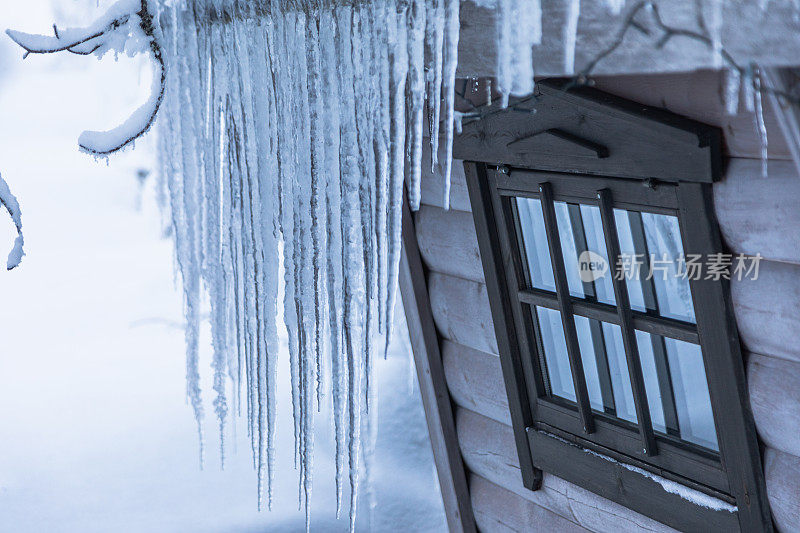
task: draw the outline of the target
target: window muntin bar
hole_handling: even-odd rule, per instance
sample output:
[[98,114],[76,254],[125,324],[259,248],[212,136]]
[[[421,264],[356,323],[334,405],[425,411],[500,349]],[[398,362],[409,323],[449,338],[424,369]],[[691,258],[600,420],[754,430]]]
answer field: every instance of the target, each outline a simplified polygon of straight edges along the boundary
[[[655,438],[653,431],[642,372],[630,305],[628,297],[626,283],[616,275],[612,275],[614,289],[619,319],[636,409],[638,425],[642,441],[644,453],[649,456],[657,454]],[[619,239],[614,220],[613,203],[610,190],[602,189],[597,192],[608,254],[615,266],[616,258],[620,257]]]
[[[603,328],[599,321],[577,316],[575,318],[581,352],[584,356],[584,368],[595,368],[595,373],[588,371],[587,376],[597,376],[596,387],[602,402],[602,409],[593,405],[595,409],[601,410],[607,414],[615,415],[615,403]],[[591,221],[595,211],[597,216],[597,225],[602,236],[602,228],[599,221],[599,210],[592,206],[582,206],[578,204],[560,204],[566,207],[569,217],[569,225],[565,224],[571,231],[574,248],[575,268],[578,273],[578,260],[580,256],[590,250],[590,244],[593,249],[599,249],[596,227],[584,224],[584,207],[587,218]],[[580,278],[583,296],[597,301],[598,297],[606,303],[613,303],[613,294],[609,280],[604,277],[589,281]],[[589,382],[590,401],[596,395],[594,384]],[[587,353],[594,355],[594,359],[585,357]],[[562,236],[562,251],[567,255],[567,250],[563,250],[564,241]],[[606,297],[611,293],[611,301]],[[591,343],[587,342],[587,336]],[[556,208],[558,213],[558,202]]]
[[541,202],[552,266],[566,344],[576,396],[576,401],[585,433],[593,433],[594,427],[591,410],[573,316],[571,299],[569,293],[562,251],[559,242],[558,229],[550,184],[545,182],[540,185]]
[[[694,325],[671,319],[651,316],[640,312],[632,311],[633,322],[636,329],[647,332],[675,338],[689,343],[700,344],[697,329]],[[571,298],[574,314],[619,325],[618,313],[615,306],[587,301],[575,297]],[[533,290],[520,290],[517,295],[520,302],[559,310],[559,301],[556,294],[545,291],[532,289]]]

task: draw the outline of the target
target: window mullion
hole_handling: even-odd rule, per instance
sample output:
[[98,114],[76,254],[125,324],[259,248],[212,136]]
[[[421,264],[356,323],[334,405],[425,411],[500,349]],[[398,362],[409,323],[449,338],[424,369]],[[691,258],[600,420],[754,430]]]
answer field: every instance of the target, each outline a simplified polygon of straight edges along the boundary
[[594,433],[594,422],[590,404],[583,366],[581,358],[573,312],[559,236],[551,186],[546,182],[540,184],[541,201],[556,289],[569,360],[572,377],[576,395],[576,401],[583,426],[584,433]]
[[620,256],[620,245],[614,217],[612,194],[609,189],[601,189],[597,194],[609,261],[613,262],[612,269],[612,279],[619,320],[632,388],[638,425],[643,443],[643,450],[646,455],[650,456],[658,454],[650,415],[637,343],[626,283],[622,272],[617,272],[618,260]]
[[[588,319],[590,334],[597,366],[600,389],[605,413],[616,416],[616,408],[614,399],[612,383],[602,324],[598,320]],[[580,205],[576,204],[567,204],[577,258],[584,252],[588,251],[588,247]],[[595,285],[596,281],[582,281],[584,293],[587,298],[593,298],[596,302],[598,292]]]
[[[663,336],[650,334],[657,378],[661,395],[661,400],[667,434],[679,436],[680,430],[673,385],[667,355],[666,345]],[[645,277],[639,276],[644,301],[646,309],[652,310],[659,314],[659,307],[655,284],[653,279],[651,259],[647,243],[642,216],[641,212],[629,211],[628,214],[635,253],[644,253],[644,260],[650,274]]]

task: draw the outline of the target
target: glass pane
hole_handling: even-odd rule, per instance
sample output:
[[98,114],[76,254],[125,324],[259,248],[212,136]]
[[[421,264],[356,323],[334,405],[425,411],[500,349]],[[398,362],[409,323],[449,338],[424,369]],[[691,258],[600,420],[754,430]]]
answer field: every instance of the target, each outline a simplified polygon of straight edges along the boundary
[[586,382],[591,408],[603,412],[607,408],[612,409],[612,402],[604,402],[603,393],[603,388],[610,385],[601,377],[601,373],[605,376],[605,369],[603,339],[602,331],[598,331],[599,322],[575,315],[574,319]]
[[636,334],[649,408],[654,429],[660,433],[674,435],[684,440],[713,450],[718,451],[715,426],[701,350],[698,345],[637,331]]
[[523,259],[527,260],[528,275],[528,282],[532,287],[555,292],[555,285],[540,199],[516,197],[515,199],[520,229],[521,244]]
[[631,307],[637,311],[656,313],[662,316],[695,323],[694,309],[687,277],[680,273],[683,250],[677,217],[666,215],[621,210],[616,208],[614,211],[623,263],[625,267],[627,283]]
[[563,328],[560,312],[536,306],[535,313],[538,317],[538,322],[541,335],[541,340],[544,350],[544,356],[546,368],[545,377],[549,378],[551,394],[572,401],[576,401]]
[[647,213],[641,213],[649,253],[655,257],[651,259],[652,269],[652,278],[654,282],[660,314],[666,317],[695,322],[694,308],[690,290],[688,278],[679,274],[680,259],[683,255],[683,249],[677,217]]
[[636,418],[632,392],[620,329],[618,326],[588,318],[576,316],[575,322],[590,402],[593,409],[611,414],[615,412],[617,417],[636,423]]
[[621,330],[619,326],[606,323],[602,323],[608,360],[609,370],[612,384],[617,417],[635,423],[637,419],[629,372],[622,339]]
[[[554,202],[560,241],[570,293],[574,296],[593,299],[613,305],[615,301],[612,282],[607,270],[608,262],[602,225],[599,208],[595,206]],[[587,271],[581,276],[581,268],[587,268],[591,266],[601,267],[602,269]],[[585,252],[592,252],[587,257]]]
[[655,431],[667,434],[663,404],[662,392],[669,395],[669,391],[662,391],[659,382],[659,376],[657,363],[661,363],[661,360],[657,360],[653,347],[653,338],[659,343],[658,336],[652,336],[646,332],[636,331],[636,337],[649,409],[652,425]]
[[719,451],[713,414],[701,349],[696,345],[673,339],[665,338],[671,376],[676,398],[677,413],[680,426],[680,435],[682,439],[717,451]]

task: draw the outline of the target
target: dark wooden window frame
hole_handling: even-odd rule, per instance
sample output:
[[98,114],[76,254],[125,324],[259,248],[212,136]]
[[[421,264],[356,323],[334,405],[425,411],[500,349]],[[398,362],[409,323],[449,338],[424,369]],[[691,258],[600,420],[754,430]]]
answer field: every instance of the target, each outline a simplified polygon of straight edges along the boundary
[[[569,296],[561,252],[555,238],[554,200],[600,206],[604,227],[613,226],[612,208],[677,215],[685,253],[707,255],[724,251],[712,205],[711,183],[720,176],[719,133],[708,127],[660,111],[648,110],[589,89],[565,90],[563,83],[542,84],[535,98],[512,103],[510,111],[491,111],[491,119],[469,123],[456,144],[457,157],[463,158],[525,487],[537,490],[543,470],[584,487],[600,495],[684,531],[772,531],[758,444],[748,398],[743,361],[726,280],[690,280],[690,288],[695,307],[696,325],[630,310],[624,282],[614,282],[617,307]],[[638,358],[630,355],[636,352],[634,329],[701,345],[717,431],[719,455],[681,440],[670,430],[669,409],[665,409],[667,435],[655,435],[650,422]],[[574,314],[620,325],[631,375],[638,420],[644,422],[635,426],[590,410],[573,322]],[[541,199],[557,293],[527,288],[512,199],[515,195]],[[547,395],[539,363],[542,351],[528,305],[560,310],[573,374],[577,402],[569,402]],[[700,141],[691,148],[671,145],[670,130],[656,130],[679,167],[693,160],[690,168],[663,169],[663,163],[642,158],[614,161],[612,156],[632,149],[615,150],[621,133],[638,119],[642,124],[645,137],[655,130],[653,122],[678,130],[674,137],[693,131]],[[672,481],[738,507],[735,512],[698,505],[676,493]],[[615,230],[605,232],[609,258],[616,257],[619,245]],[[575,116],[601,122],[602,135],[575,123]],[[522,124],[535,123],[537,127],[555,135],[525,134]],[[508,152],[520,140],[529,145]],[[711,148],[697,155],[704,142]]]

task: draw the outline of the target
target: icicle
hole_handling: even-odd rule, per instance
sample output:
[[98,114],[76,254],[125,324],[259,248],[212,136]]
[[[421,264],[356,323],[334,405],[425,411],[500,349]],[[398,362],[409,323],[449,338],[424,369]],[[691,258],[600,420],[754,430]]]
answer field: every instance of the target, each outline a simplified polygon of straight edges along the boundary
[[573,73],[575,68],[575,56],[577,40],[578,24],[580,13],[580,0],[569,0],[568,8],[564,29],[564,71],[568,74]]
[[514,4],[514,0],[497,0],[497,60],[496,71],[497,89],[501,96],[501,107],[504,108],[508,106],[508,98],[512,90],[513,80],[512,60],[513,56],[512,41],[512,36],[514,32],[513,8]]
[[739,95],[741,84],[741,72],[736,68],[734,67],[727,70],[725,76],[725,108],[728,115],[733,116],[738,113]]
[[360,444],[360,410],[362,337],[361,316],[364,303],[363,239],[360,200],[360,190],[358,164],[359,158],[355,117],[351,114],[355,108],[355,94],[353,88],[356,70],[352,60],[353,7],[344,6],[336,9],[336,15],[338,30],[336,38],[337,51],[340,61],[339,68],[340,108],[340,151],[343,254],[343,337],[347,366],[348,441],[349,472],[351,497],[350,504],[350,530],[354,532],[358,495],[358,459]]
[[754,117],[756,130],[758,134],[760,143],[761,174],[763,179],[768,177],[768,143],[767,132],[764,117],[762,94],[762,77],[759,69],[756,67],[753,75],[753,90],[754,100],[753,105],[755,109]]
[[444,191],[443,208],[448,211],[450,202],[450,183],[452,164],[452,151],[454,120],[455,90],[455,77],[457,65],[458,42],[459,34],[459,10],[460,4],[459,0],[445,0],[445,35],[443,69],[443,83],[445,118],[445,146]]
[[425,42],[426,55],[428,59],[426,67],[427,99],[429,133],[431,149],[431,170],[435,173],[438,162],[440,115],[441,109],[444,32],[444,0],[430,0],[427,4]]
[[532,45],[541,43],[541,9],[540,0],[522,0],[514,2],[513,18],[515,25],[512,60],[512,72],[513,80],[511,86],[511,93],[520,96],[527,95],[533,92],[534,84],[533,55]]
[[407,37],[405,24],[401,24],[406,15],[406,9],[403,5],[398,12],[390,12],[387,18],[389,57],[391,66],[389,104],[390,108],[391,140],[389,199],[388,203],[389,213],[387,224],[388,246],[388,263],[387,326],[388,334],[386,339],[384,354],[388,347],[393,326],[394,310],[399,272],[399,263],[401,247],[401,221],[403,197],[402,192],[404,165],[403,148],[405,137],[405,109],[403,95],[408,70],[407,57]]
[[424,54],[424,46],[426,23],[425,18],[426,14],[423,0],[411,0],[408,15],[408,46],[409,68],[408,72],[409,102],[409,112],[410,122],[408,130],[409,148],[409,166],[410,178],[408,190],[409,207],[414,211],[419,210],[420,198],[424,99],[425,95]]

